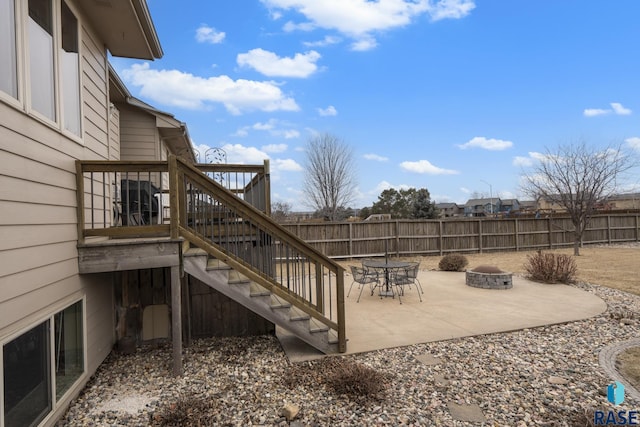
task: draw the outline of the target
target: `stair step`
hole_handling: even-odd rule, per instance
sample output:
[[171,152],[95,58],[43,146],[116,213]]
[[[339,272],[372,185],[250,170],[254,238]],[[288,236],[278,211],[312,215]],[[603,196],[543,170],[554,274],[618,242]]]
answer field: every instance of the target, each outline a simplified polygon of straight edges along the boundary
[[207,254],[208,253],[204,250],[196,247],[190,247],[190,248],[186,250],[183,254],[185,256],[206,256]]
[[207,262],[207,265],[206,270],[231,270],[231,267],[222,261],[215,258],[209,258]]
[[311,316],[306,313],[295,308],[292,308],[290,314],[290,320],[293,321],[301,321],[310,320]]
[[251,281],[250,279],[238,272],[232,269],[229,273],[228,278],[228,282],[229,284],[250,283]]
[[252,297],[256,297],[271,296],[271,292],[263,287],[254,282],[251,282],[250,289],[250,296]]
[[316,333],[327,332],[331,329],[329,327],[319,322],[315,319],[311,319],[309,329],[311,333]]

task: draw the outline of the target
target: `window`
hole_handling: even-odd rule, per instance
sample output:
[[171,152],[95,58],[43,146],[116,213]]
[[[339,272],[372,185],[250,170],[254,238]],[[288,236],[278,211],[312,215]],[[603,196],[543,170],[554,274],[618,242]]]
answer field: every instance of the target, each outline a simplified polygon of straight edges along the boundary
[[84,352],[83,301],[78,302],[55,314],[53,316],[2,346],[3,370],[2,368],[4,405],[3,418],[5,427],[36,425],[50,413],[57,402],[84,373]]
[[15,27],[15,0],[0,0],[0,90],[10,95],[14,98],[18,98],[17,65],[16,50]]
[[83,330],[82,313],[82,301],[79,302],[56,314],[54,318],[55,330],[55,351],[54,355],[55,359],[56,399],[60,399],[75,381],[81,376],[84,371]]
[[51,409],[50,365],[49,332],[49,321],[47,320],[3,346],[4,407],[4,423],[5,427],[35,425],[45,417]]
[[23,3],[15,0],[0,0],[0,97],[7,99],[11,97],[21,104],[27,112],[31,112],[54,123],[59,128],[81,137],[81,96],[80,25],[70,6],[63,0],[26,0],[27,7],[17,7]]
[[79,72],[78,21],[66,3],[62,2],[61,9],[62,48],[60,51],[61,74],[64,128],[79,136],[81,131],[80,125],[81,121],[79,84],[80,79]]
[[56,121],[55,108],[55,100],[53,42],[53,13],[51,0],[29,0],[28,36],[29,40],[29,81],[31,92],[31,107],[51,120]]

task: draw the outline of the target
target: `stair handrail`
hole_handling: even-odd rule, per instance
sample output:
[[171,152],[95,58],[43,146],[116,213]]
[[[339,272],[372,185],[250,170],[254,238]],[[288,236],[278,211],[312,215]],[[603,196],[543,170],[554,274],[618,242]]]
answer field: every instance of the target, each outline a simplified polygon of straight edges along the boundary
[[[346,351],[345,307],[344,302],[344,269],[337,263],[276,222],[268,215],[236,196],[229,190],[203,173],[196,167],[176,156],[169,155],[170,203],[170,229],[172,239],[180,236],[231,266],[250,279],[261,285],[314,318],[337,332],[338,338],[338,348],[340,352]],[[325,268],[336,277],[336,312],[337,322],[326,316],[322,304],[322,296],[318,296],[319,306],[315,306],[301,296],[282,286],[275,277],[271,277],[250,263],[199,235],[190,227],[186,212],[187,198],[185,178],[214,193],[216,198],[245,218],[250,218],[256,225],[269,231],[278,241],[286,243],[312,261],[316,268]],[[321,293],[322,277],[316,277],[316,292]]]

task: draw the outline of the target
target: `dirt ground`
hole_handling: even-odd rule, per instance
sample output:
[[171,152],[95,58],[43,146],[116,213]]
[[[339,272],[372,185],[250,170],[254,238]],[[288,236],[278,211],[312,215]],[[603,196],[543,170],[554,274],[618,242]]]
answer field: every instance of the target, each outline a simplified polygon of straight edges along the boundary
[[[577,274],[578,281],[601,285],[640,295],[640,245],[620,245],[618,246],[586,246],[581,249],[580,256],[575,257],[578,269]],[[520,252],[498,252],[478,254],[464,254],[469,262],[468,268],[473,268],[482,265],[489,265],[518,274],[525,274],[524,264],[527,260],[527,256],[532,255],[536,251],[524,251]],[[441,256],[426,256],[424,257],[414,257],[410,259],[421,261],[421,269],[437,269]],[[573,254],[573,248],[568,248],[542,252],[569,254]]]

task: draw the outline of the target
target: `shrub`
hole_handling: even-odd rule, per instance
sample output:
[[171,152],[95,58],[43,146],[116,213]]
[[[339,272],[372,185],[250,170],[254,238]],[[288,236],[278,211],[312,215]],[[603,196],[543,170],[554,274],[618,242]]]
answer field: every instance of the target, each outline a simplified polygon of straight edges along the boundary
[[439,269],[445,271],[462,271],[468,264],[468,260],[464,255],[456,254],[448,254],[443,256],[439,263]]
[[212,411],[219,412],[212,401],[190,393],[180,398],[174,403],[165,404],[155,413],[151,415],[150,425],[160,427],[183,427],[212,425]]
[[570,255],[547,253],[543,253],[538,250],[535,254],[527,256],[527,262],[524,266],[529,278],[535,281],[546,283],[570,283],[574,281],[577,270],[577,266],[574,259]]
[[376,397],[387,388],[388,379],[387,375],[372,368],[348,359],[333,357],[329,357],[324,360],[327,374],[326,381],[327,385],[337,393],[363,397]]

